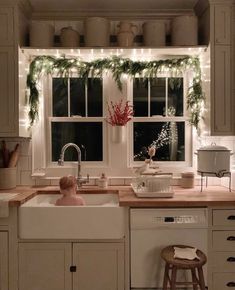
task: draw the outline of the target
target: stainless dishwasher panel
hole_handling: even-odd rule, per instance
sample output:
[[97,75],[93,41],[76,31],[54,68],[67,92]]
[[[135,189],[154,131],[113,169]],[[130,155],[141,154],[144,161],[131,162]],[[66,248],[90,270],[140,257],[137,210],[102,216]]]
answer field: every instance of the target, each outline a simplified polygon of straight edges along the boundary
[[[164,268],[165,265],[160,256],[161,250],[168,245],[177,244],[183,244],[192,246],[200,249],[207,254],[207,232],[208,222],[207,209],[203,208],[187,208],[185,209],[131,209],[130,214],[131,244],[131,288],[136,289],[151,288],[155,289],[162,288]],[[177,279],[180,280],[191,280],[190,273],[186,273],[186,271],[178,272]],[[206,267],[204,267],[204,274],[206,278]]]

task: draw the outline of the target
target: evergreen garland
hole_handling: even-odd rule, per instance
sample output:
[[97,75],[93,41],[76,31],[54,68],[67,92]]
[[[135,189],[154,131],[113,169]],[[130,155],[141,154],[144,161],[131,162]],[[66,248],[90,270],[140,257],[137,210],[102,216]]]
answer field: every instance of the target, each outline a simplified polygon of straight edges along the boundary
[[75,58],[68,58],[62,57],[58,58],[50,56],[37,56],[30,64],[29,72],[27,76],[27,86],[29,89],[29,96],[28,101],[30,109],[29,114],[30,122],[32,126],[38,116],[39,93],[37,85],[39,80],[43,74],[49,74],[56,73],[60,76],[65,78],[70,76],[72,71],[74,71],[86,82],[89,77],[98,77],[102,78],[104,72],[110,71],[119,89],[122,90],[121,76],[125,74],[131,77],[156,78],[158,74],[167,70],[177,76],[187,69],[191,69],[194,71],[193,84],[189,89],[189,92],[187,96],[187,107],[190,111],[189,123],[197,129],[200,121],[202,119],[201,110],[205,97],[202,89],[201,72],[199,58],[187,56],[180,58],[150,61],[133,61],[127,58],[114,57],[98,59],[88,62]]

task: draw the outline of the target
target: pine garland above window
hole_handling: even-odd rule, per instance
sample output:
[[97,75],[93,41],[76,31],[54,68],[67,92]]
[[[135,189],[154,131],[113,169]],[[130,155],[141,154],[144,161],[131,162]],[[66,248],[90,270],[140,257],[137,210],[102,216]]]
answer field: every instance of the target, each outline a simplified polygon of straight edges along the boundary
[[72,72],[76,72],[76,74],[86,82],[89,77],[102,77],[103,73],[109,71],[112,75],[119,89],[122,90],[121,76],[125,74],[131,77],[157,78],[159,73],[167,71],[171,73],[175,76],[178,76],[186,70],[190,69],[194,71],[193,83],[189,90],[187,97],[187,107],[190,111],[189,123],[198,129],[199,123],[202,118],[202,108],[205,97],[202,88],[201,72],[199,58],[187,56],[181,58],[147,61],[132,61],[131,59],[118,57],[103,58],[88,62],[81,60],[78,58],[70,58],[62,57],[58,58],[50,56],[37,56],[30,64],[29,72],[27,76],[27,86],[29,89],[29,94],[28,103],[30,108],[29,111],[29,115],[31,126],[34,123],[38,116],[39,95],[38,86],[38,82],[42,75],[56,73],[57,75],[65,78],[71,76]]

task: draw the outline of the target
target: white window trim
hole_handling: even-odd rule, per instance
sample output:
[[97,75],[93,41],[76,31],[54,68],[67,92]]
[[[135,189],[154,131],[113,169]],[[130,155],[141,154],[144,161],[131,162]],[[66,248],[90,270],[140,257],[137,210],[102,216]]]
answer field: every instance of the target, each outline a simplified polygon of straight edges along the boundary
[[[173,168],[192,167],[193,158],[192,157],[193,148],[192,139],[192,129],[187,122],[189,114],[187,109],[186,98],[192,79],[191,72],[185,72],[179,77],[183,77],[184,81],[183,92],[184,101],[183,106],[183,116],[169,117],[162,116],[144,117],[134,117],[130,123],[129,129],[127,134],[132,137],[133,135],[133,124],[135,121],[142,122],[155,122],[180,121],[185,122],[185,161],[154,161],[152,165],[154,167],[159,166],[162,168],[168,168],[171,170]],[[133,138],[129,138],[130,141],[128,145],[128,153],[129,157],[128,162],[128,167],[132,168],[137,167],[143,165],[143,161],[133,161],[134,151],[133,153],[134,147],[134,143]],[[133,106],[133,79],[129,78],[127,91],[128,90],[129,101]],[[178,77],[167,73],[162,73],[157,76],[160,77],[164,77],[168,78],[173,77]],[[149,107],[147,112],[150,112]],[[149,98],[149,92],[148,94],[148,100]],[[167,97],[167,91],[166,94]]]
[[[56,118],[50,117],[49,112],[52,108],[48,103],[50,99],[52,84],[49,76],[43,79],[42,91],[44,96],[40,95],[40,114],[42,114],[41,121],[34,125],[32,142],[33,162],[32,170],[33,176],[37,176],[45,178],[52,178],[60,176],[64,174],[76,174],[77,166],[77,162],[66,162],[64,167],[60,167],[54,162],[48,162],[48,155],[51,149],[49,142],[50,138],[48,129],[49,123],[49,118]],[[82,175],[88,173],[92,176],[100,176],[100,172],[105,172],[109,176],[132,176],[133,172],[132,168],[143,164],[143,162],[133,162],[132,158],[133,150],[133,142],[132,138],[126,138],[127,140],[121,144],[113,144],[111,141],[112,126],[106,123],[105,117],[98,117],[99,121],[103,120],[103,155],[104,161],[100,162],[82,162]],[[103,80],[103,115],[107,116],[107,101],[113,100],[114,101],[122,99],[132,102],[132,85],[131,78],[122,78],[123,84],[123,88],[122,92],[119,91],[111,75],[105,73]],[[185,169],[192,168],[192,128],[188,125],[186,120],[185,135],[189,137],[188,139],[184,138],[187,143],[185,150],[186,161],[175,161],[155,162],[154,166],[159,166],[164,169],[167,169],[171,172],[180,172]],[[190,73],[184,73],[184,95],[185,97],[192,80]],[[126,126],[127,132],[127,136],[133,136],[133,121],[130,121]],[[166,121],[171,119],[164,117],[149,117],[149,122],[156,121]],[[186,117],[175,117],[174,120],[178,120],[187,119],[186,98],[184,97],[184,112]],[[73,117],[73,121],[81,121],[81,118],[85,121],[84,117]],[[132,120],[137,119],[141,121],[141,117],[136,117]],[[92,119],[97,117],[88,117]],[[45,153],[47,151],[47,157]]]

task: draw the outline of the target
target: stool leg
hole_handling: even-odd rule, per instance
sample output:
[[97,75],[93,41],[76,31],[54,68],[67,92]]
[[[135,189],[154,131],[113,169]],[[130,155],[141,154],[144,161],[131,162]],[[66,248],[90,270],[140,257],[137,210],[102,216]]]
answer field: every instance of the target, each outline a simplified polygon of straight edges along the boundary
[[167,262],[165,265],[164,275],[163,286],[163,290],[167,290],[168,281],[169,273],[169,265]]
[[202,267],[199,267],[198,270],[199,281],[201,290],[206,290],[204,278]]
[[177,271],[177,267],[175,266],[172,267],[171,280],[171,290],[176,290],[176,285],[175,282],[176,284]]
[[[194,268],[192,269],[191,270],[192,278],[192,282],[194,283],[198,283],[197,282],[196,272]],[[193,290],[197,290],[198,288],[196,284],[193,284]]]

